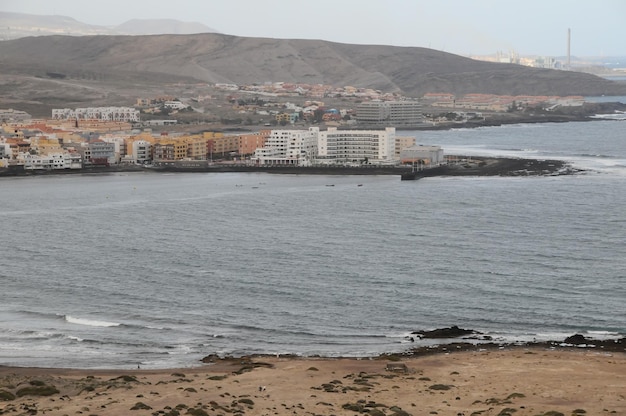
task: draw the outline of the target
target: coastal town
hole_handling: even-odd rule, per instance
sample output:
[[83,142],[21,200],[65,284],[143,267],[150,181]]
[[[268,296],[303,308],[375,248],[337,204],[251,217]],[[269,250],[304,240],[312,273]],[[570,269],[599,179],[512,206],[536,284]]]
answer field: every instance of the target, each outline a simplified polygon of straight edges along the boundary
[[[287,83],[255,85],[216,84],[211,86],[214,95],[161,96],[149,98],[138,98],[133,106],[66,108],[53,109],[48,118],[34,118],[26,112],[14,109],[0,110],[0,173],[11,174],[34,172],[77,171],[85,169],[137,166],[144,168],[201,168],[233,165],[254,167],[285,166],[301,167],[322,166],[356,167],[418,165],[422,168],[434,167],[445,163],[444,150],[437,145],[419,142],[414,135],[402,134],[402,130],[449,128],[472,122],[487,122],[500,116],[531,111],[549,114],[562,109],[580,108],[585,104],[584,97],[516,96],[500,96],[488,94],[469,94],[459,97],[446,93],[429,93],[417,99],[370,89]],[[215,113],[214,107],[227,107],[230,115],[221,117],[221,123],[190,122],[196,114]],[[245,120],[234,124],[228,123],[234,113]]]

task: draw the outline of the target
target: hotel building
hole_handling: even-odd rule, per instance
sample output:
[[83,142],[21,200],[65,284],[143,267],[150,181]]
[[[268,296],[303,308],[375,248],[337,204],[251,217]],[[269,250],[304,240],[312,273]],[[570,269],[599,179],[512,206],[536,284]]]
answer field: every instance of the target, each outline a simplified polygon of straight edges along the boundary
[[389,127],[384,130],[338,130],[335,128],[330,128],[326,131],[319,133],[319,139],[318,156],[315,162],[326,164],[392,164],[396,162],[395,156],[396,134],[394,127]]
[[423,123],[423,117],[421,105],[418,101],[369,101],[361,103],[357,106],[356,113],[357,124],[363,126],[377,126],[381,127],[392,126],[416,126]]
[[254,155],[251,159],[258,165],[275,165],[306,166],[310,165],[317,154],[318,150],[318,143],[319,127],[312,127],[307,130],[272,130],[266,140],[264,147],[256,149]]

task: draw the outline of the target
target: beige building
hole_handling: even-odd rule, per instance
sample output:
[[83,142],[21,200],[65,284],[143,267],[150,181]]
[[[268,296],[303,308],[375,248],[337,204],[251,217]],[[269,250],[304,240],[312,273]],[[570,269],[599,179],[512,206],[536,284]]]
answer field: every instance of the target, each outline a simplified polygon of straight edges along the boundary
[[400,152],[405,149],[407,148],[415,145],[416,138],[411,136],[396,136],[395,143],[395,157],[398,161],[400,158]]
[[436,166],[444,163],[443,149],[439,146],[432,146],[416,145],[405,149],[400,152],[400,161],[404,164],[417,164],[427,166]]
[[38,155],[46,155],[54,153],[62,153],[62,149],[58,139],[56,137],[40,136],[31,137],[31,149],[36,150]]

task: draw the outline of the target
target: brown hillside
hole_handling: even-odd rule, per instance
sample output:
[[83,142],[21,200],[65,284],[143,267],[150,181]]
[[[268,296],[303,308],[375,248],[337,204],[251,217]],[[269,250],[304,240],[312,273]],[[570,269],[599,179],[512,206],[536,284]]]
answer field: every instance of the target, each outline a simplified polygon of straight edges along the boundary
[[452,54],[424,48],[340,44],[316,40],[295,40],[239,37],[211,33],[190,35],[121,36],[88,36],[80,37],[58,36],[32,37],[0,42],[0,72],[5,74],[30,75],[46,78],[53,74],[64,74],[67,78],[159,83],[186,80],[243,84],[273,81],[320,83],[342,86],[370,87],[387,91],[398,91],[407,95],[419,97],[427,92],[476,93],[546,95],[626,95],[626,85],[615,83],[592,75],[574,72],[536,69],[516,65],[482,62]]

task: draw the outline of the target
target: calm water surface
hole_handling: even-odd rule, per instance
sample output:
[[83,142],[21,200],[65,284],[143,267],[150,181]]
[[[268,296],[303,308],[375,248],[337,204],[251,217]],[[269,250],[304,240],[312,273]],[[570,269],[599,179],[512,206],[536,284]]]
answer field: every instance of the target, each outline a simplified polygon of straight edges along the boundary
[[0,178],[3,250],[0,259],[0,365],[71,367],[167,367],[196,365],[207,354],[281,353],[362,356],[403,350],[416,346],[405,339],[411,331],[455,325],[478,330],[501,340],[561,339],[576,332],[599,338],[626,335],[626,233],[626,122],[602,122],[526,125],[434,132],[401,132],[418,137],[418,143],[442,145],[447,154],[563,159],[588,172],[580,175],[536,178],[432,178],[402,183],[398,177],[378,176],[361,177],[253,174],[127,174]]

